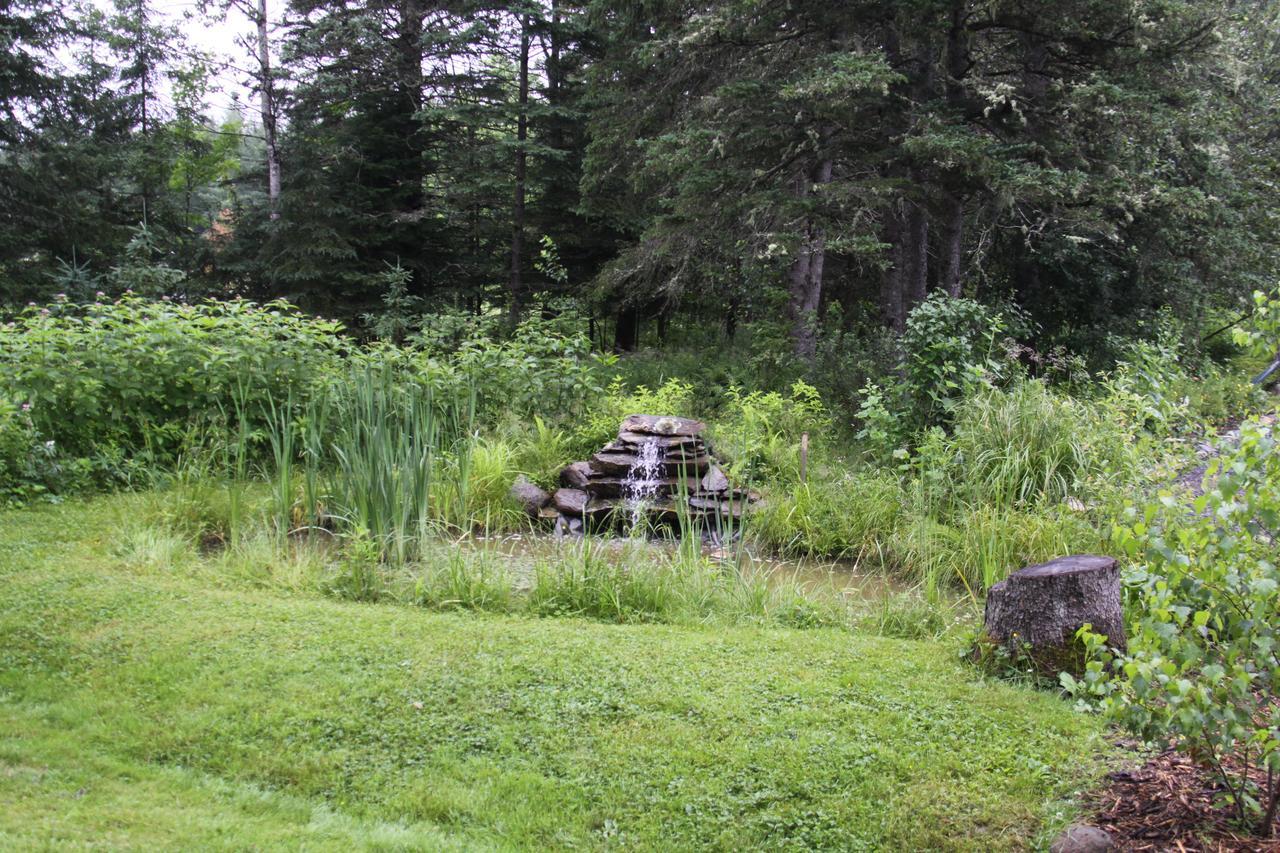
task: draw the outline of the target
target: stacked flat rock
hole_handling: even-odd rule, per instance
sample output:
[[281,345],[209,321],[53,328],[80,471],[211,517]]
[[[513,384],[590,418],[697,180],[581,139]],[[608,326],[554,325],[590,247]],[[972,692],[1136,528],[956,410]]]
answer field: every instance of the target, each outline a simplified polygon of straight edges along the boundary
[[739,518],[748,504],[758,498],[753,494],[732,488],[726,475],[720,470],[701,435],[705,428],[702,422],[676,417],[632,414],[622,422],[617,437],[589,459],[569,465],[561,473],[562,486],[551,498],[551,503],[562,516],[594,520],[604,519],[627,504],[626,486],[629,474],[639,466],[645,446],[655,443],[661,452],[655,496],[646,505],[647,511],[661,520],[673,521],[678,518],[682,496],[693,516]]

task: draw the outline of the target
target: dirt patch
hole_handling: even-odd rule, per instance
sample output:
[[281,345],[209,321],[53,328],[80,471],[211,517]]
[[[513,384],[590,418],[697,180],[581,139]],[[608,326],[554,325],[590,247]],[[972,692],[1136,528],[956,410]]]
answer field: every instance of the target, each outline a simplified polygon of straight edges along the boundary
[[1221,804],[1223,788],[1219,780],[1185,756],[1169,750],[1152,758],[1138,769],[1108,773],[1106,786],[1090,797],[1095,814],[1090,823],[1108,831],[1119,851],[1280,851],[1280,840],[1258,838],[1246,833],[1233,820],[1229,808]]

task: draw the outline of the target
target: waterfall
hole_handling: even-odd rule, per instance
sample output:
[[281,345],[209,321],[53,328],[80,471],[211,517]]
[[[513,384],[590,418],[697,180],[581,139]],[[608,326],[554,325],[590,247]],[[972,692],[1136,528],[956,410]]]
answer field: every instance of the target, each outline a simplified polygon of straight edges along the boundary
[[622,485],[622,496],[631,514],[631,526],[633,530],[637,529],[643,519],[645,509],[657,497],[659,488],[662,484],[664,451],[657,438],[648,438],[640,448],[635,461],[629,469]]

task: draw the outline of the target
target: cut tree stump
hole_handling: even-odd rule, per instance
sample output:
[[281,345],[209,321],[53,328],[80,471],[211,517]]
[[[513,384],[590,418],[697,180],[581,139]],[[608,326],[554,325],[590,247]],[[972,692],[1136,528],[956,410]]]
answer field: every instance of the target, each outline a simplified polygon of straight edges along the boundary
[[1094,632],[1106,636],[1110,646],[1122,652],[1126,648],[1117,560],[1108,556],[1073,555],[1019,570],[989,589],[985,610],[985,632],[991,642],[1005,646],[1017,656],[1027,653],[1040,670],[1053,674],[1064,670],[1078,672],[1083,668],[1082,650],[1074,635],[1087,622]]

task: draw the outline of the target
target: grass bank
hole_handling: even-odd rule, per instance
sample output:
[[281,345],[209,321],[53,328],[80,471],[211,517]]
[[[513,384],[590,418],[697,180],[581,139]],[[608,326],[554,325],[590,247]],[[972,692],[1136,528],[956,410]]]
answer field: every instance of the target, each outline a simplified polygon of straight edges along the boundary
[[434,612],[392,605],[348,602],[277,588],[216,587],[197,571],[126,564],[112,556],[120,499],[112,498],[0,514],[0,760],[0,848],[55,846],[356,849],[743,848],[1018,849],[1033,844],[1070,817],[1069,796],[1097,776],[1100,726],[1053,696],[978,678],[945,643],[894,640],[833,629],[603,624],[579,619]]

